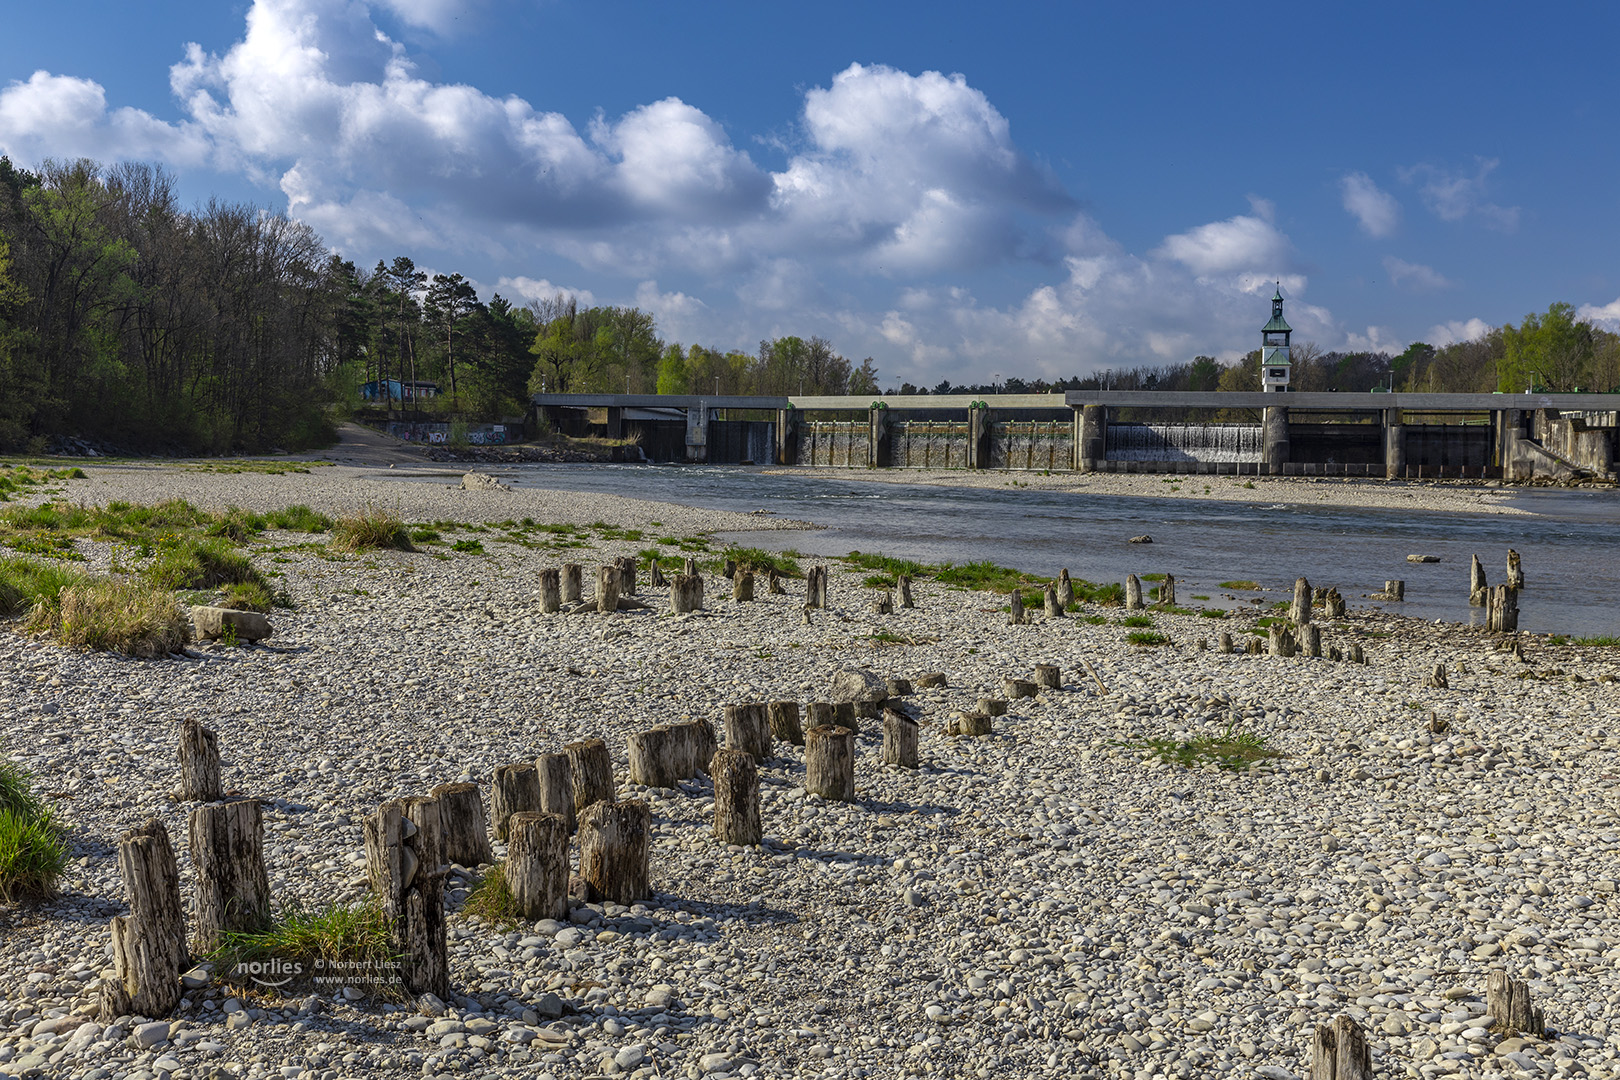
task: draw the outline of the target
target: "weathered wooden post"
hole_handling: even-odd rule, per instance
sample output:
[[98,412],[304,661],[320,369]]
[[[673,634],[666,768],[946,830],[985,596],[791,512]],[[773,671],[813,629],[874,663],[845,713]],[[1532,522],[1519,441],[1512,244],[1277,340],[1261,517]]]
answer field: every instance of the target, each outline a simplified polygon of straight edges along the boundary
[[[859,717],[857,702],[851,701],[832,702],[833,711],[831,723],[835,726],[843,728],[853,733],[857,733],[859,729],[858,721]],[[876,703],[868,703],[875,706]]]
[[1176,603],[1175,579],[1173,575],[1167,573],[1161,582],[1159,590],[1159,605],[1166,607],[1174,607]]
[[722,576],[727,579],[731,579],[735,577],[739,566],[733,558],[728,557],[723,560]]
[[948,680],[945,672],[927,672],[919,675],[913,682],[917,690],[942,689],[948,685]]
[[493,854],[489,838],[487,814],[478,784],[466,782],[439,784],[429,794],[439,802],[444,861],[467,867],[472,867],[493,862]]
[[684,560],[683,573],[690,575],[699,575],[700,572],[697,560],[693,557],[688,557]]
[[1328,589],[1324,601],[1324,615],[1329,618],[1343,618],[1346,613],[1345,601],[1335,586]]
[[1302,576],[1296,580],[1290,614],[1291,621],[1297,626],[1303,627],[1312,621],[1312,592],[1308,579]]
[[681,778],[676,762],[673,759],[669,727],[660,724],[651,729],[633,733],[627,738],[628,776],[630,783],[659,788],[670,788],[676,786]]
[[568,910],[567,888],[569,873],[568,846],[569,827],[561,815],[524,810],[508,820],[508,855],[503,871],[519,915],[525,920],[564,919]]
[[884,764],[913,769],[918,768],[918,722],[896,710],[888,709],[883,712],[883,736],[882,751]]
[[750,753],[734,749],[720,749],[715,754],[710,767],[714,788],[714,836],[723,843],[748,846],[760,844],[762,834],[758,772],[755,758]]
[[877,614],[892,614],[894,609],[892,592],[884,589],[876,594],[869,605],[872,613]]
[[754,600],[754,575],[752,571],[739,571],[732,577],[732,599],[737,602],[748,602]]
[[701,610],[703,605],[703,579],[699,574],[684,573],[675,575],[671,587],[671,608],[674,613],[682,613]]
[[984,715],[992,717],[1006,714],[1008,705],[1005,699],[986,696],[980,696],[976,704],[976,711]]
[[1021,590],[1016,588],[1010,593],[1009,620],[1009,625],[1022,625],[1025,621],[1025,615]]
[[717,742],[712,725],[706,719],[695,719],[686,722],[670,725],[672,755],[678,763],[682,779],[695,777],[708,767],[717,748]]
[[664,576],[658,557],[652,556],[649,560],[648,582],[650,588],[667,588],[669,583]]
[[561,606],[561,580],[560,571],[554,567],[542,569],[539,574],[539,599],[541,613],[557,613]]
[[1330,1025],[1320,1025],[1316,1027],[1313,1038],[1310,1080],[1372,1080],[1370,1049],[1365,1033],[1351,1017],[1341,1015]]
[[619,568],[614,565],[604,565],[598,568],[596,590],[597,609],[599,613],[606,614],[616,612],[618,608],[619,592]]
[[111,919],[113,978],[102,982],[99,998],[99,1016],[105,1023],[132,1014],[156,1018],[168,1016],[182,996],[181,974],[188,966],[185,928],[181,905],[177,863],[166,827],[156,818],[122,836],[118,849],[118,863],[131,914]]
[[1428,687],[1432,689],[1448,689],[1449,687],[1446,669],[1444,664],[1436,664],[1433,669],[1428,680]]
[[539,811],[541,791],[538,772],[530,764],[511,764],[497,767],[492,775],[491,822],[496,839],[507,839],[509,818],[515,813]]
[[903,677],[891,677],[886,680],[886,693],[888,698],[900,698],[912,695],[914,690],[911,680]]
[[611,758],[604,742],[599,738],[591,738],[571,743],[564,747],[570,763],[576,813],[597,802],[612,803],[615,799],[615,790],[612,777]]
[[896,589],[899,599],[899,606],[904,609],[911,609],[915,606],[911,590],[912,581],[908,575],[900,574],[896,580]]
[[805,755],[806,768],[805,781],[806,790],[825,799],[841,801],[853,801],[855,797],[854,772],[854,744],[853,733],[844,728],[832,726],[819,726],[808,730]]
[[993,717],[978,711],[961,711],[947,724],[947,733],[955,735],[973,737],[987,736],[993,733]]
[[1357,642],[1352,642],[1347,649],[1346,655],[1348,662],[1356,664],[1366,664],[1367,662],[1362,646]]
[[1051,584],[1045,586],[1043,595],[1044,611],[1047,618],[1058,619],[1064,618],[1064,610],[1056,590]]
[[1027,697],[1035,697],[1038,692],[1038,685],[1034,682],[1010,677],[1004,679],[1002,685],[1002,696],[1009,700],[1015,700]]
[[768,707],[763,701],[724,706],[724,742],[726,748],[743,751],[753,756],[756,761],[763,761],[773,756],[772,735]]
[[594,902],[606,900],[626,906],[651,896],[649,844],[650,809],[643,800],[632,800],[622,803],[599,801],[588,805],[579,815],[580,875],[586,887],[588,899]]
[[799,704],[795,701],[777,701],[769,704],[769,725],[773,739],[778,739],[794,745],[804,746],[805,737],[801,726]]
[[571,834],[577,827],[571,762],[568,754],[564,751],[543,753],[536,759],[535,768],[539,782],[540,797],[537,809],[541,812],[560,815],[565,821]]
[[834,703],[827,701],[813,701],[806,704],[805,729],[823,726],[831,726],[836,724],[836,709]]
[[1318,658],[1322,656],[1321,636],[1320,627],[1314,623],[1308,623],[1300,626],[1300,647],[1303,654],[1307,657]]
[[583,567],[577,563],[565,563],[561,569],[561,603],[579,602],[582,598],[583,578]]
[[207,954],[219,946],[222,933],[230,931],[253,931],[265,928],[270,922],[270,890],[263,859],[263,835],[261,805],[256,798],[204,804],[192,810],[189,822],[189,849],[197,880],[194,933],[194,952]]
[[773,595],[785,595],[786,591],[781,582],[781,576],[774,566],[769,568],[767,576],[767,593]]
[[1383,598],[1390,601],[1404,601],[1404,580],[1386,580]]
[[1525,579],[1522,569],[1520,555],[1516,550],[1509,548],[1507,555],[1507,571],[1505,583],[1511,588],[1518,590],[1524,589]]
[[1074,603],[1075,596],[1071,577],[1068,569],[1064,568],[1060,572],[1056,587],[1060,603],[1066,607]]
[[1142,592],[1140,579],[1134,573],[1127,576],[1125,585],[1126,591],[1126,611],[1137,611],[1143,608]]
[[181,776],[180,797],[182,801],[214,802],[222,797],[220,758],[216,733],[193,718],[187,718],[182,722],[179,745],[179,759]]
[[1518,607],[1517,602],[1517,591],[1511,585],[1504,585],[1487,589],[1487,607],[1486,622],[1487,630],[1493,632],[1514,632],[1517,628]]
[[1487,1010],[1506,1034],[1524,1034],[1540,1038],[1545,1036],[1545,1019],[1543,1010],[1532,1006],[1528,986],[1525,982],[1512,979],[1505,971],[1496,970],[1489,972],[1487,984]]
[[819,609],[823,609],[827,606],[828,569],[824,566],[817,566],[811,568],[807,573],[807,596],[806,607]]
[[1297,643],[1291,631],[1285,626],[1281,624],[1274,624],[1270,627],[1269,636],[1269,652],[1271,656],[1277,657],[1290,658],[1295,655]]
[[1222,632],[1218,638],[1217,651],[1223,654],[1230,654],[1234,652],[1234,645],[1232,637],[1229,632]]
[[1472,555],[1470,574],[1470,606],[1479,607],[1485,606],[1487,599],[1488,584],[1481,560],[1477,554]]
[[1057,690],[1062,688],[1061,672],[1059,666],[1048,664],[1037,664],[1034,670],[1033,681],[1038,687]]
[[635,595],[637,591],[637,583],[636,579],[637,565],[634,556],[622,556],[614,559],[614,564],[617,568],[619,573],[618,583],[620,595]]
[[439,869],[442,850],[437,803],[429,798],[385,801],[364,823],[368,873],[374,890],[378,893],[386,922],[390,948],[399,958],[400,979],[411,994],[431,993],[443,999],[449,994],[448,959],[443,895],[444,871]]

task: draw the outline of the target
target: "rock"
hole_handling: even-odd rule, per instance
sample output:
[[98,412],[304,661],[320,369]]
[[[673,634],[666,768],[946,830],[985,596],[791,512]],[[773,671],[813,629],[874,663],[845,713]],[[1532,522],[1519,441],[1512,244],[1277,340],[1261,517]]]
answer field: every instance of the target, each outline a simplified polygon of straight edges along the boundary
[[1131,537],[1128,542],[1132,544],[1151,544],[1153,541],[1150,535],[1145,534]]
[[137,1048],[145,1050],[167,1041],[169,1037],[169,1023],[164,1021],[155,1021],[138,1025],[130,1037]]
[[488,474],[470,472],[463,475],[460,487],[464,490],[511,490],[494,477]]
[[533,1009],[539,1016],[551,1019],[556,1019],[562,1016],[565,1011],[564,1003],[556,994],[548,992],[540,995],[533,1003]]
[[613,1059],[615,1064],[622,1069],[632,1069],[641,1064],[646,1056],[645,1047],[640,1044],[634,1044],[620,1049]]
[[904,902],[911,907],[923,907],[928,906],[930,902],[927,897],[912,887],[907,887],[902,894]]
[[699,1061],[699,1068],[706,1073],[713,1073],[732,1072],[734,1063],[732,1057],[725,1053],[716,1052],[703,1055]]
[[430,1017],[439,1017],[444,1015],[447,1007],[444,1001],[430,993],[424,993],[417,998],[416,1007],[421,1014]]
[[844,669],[834,675],[830,692],[830,700],[837,702],[878,703],[888,697],[887,681],[867,671],[856,669]]
[[1436,555],[1426,554],[1408,554],[1407,561],[1413,563],[1437,563],[1441,561],[1440,557]]
[[216,640],[226,636],[228,626],[238,641],[258,641],[270,638],[273,628],[263,613],[210,606],[197,606],[190,609],[195,637],[205,640]]
[[206,967],[198,966],[184,973],[181,977],[182,984],[188,989],[199,989],[207,986],[211,978],[211,973]]

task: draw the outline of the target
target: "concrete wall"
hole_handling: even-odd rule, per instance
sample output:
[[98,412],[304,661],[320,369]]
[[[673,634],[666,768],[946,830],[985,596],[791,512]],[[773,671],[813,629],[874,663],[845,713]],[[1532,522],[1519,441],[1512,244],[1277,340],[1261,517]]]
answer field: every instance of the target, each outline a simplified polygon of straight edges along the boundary
[[[1563,413],[1553,410],[1536,410],[1531,417],[1531,435],[1542,446],[1575,467],[1602,476],[1612,476],[1615,471],[1615,428],[1592,426],[1584,414]],[[1606,420],[1609,416],[1601,415],[1597,419]]]

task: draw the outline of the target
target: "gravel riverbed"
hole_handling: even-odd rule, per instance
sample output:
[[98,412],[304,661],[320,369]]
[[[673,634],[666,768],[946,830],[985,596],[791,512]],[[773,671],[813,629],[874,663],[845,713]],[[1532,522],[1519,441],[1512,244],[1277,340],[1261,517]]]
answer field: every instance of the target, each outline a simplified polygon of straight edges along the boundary
[[[561,556],[481,536],[486,554],[378,552],[349,558],[297,547],[258,556],[298,604],[275,614],[269,648],[194,647],[189,658],[138,662],[0,633],[0,720],[5,752],[34,772],[70,827],[75,855],[61,896],[38,907],[0,907],[0,1075],[125,1080],[387,1076],[868,1077],[1300,1077],[1308,1072],[1311,1029],[1347,1013],[1369,1030],[1378,1077],[1620,1076],[1620,818],[1619,651],[1526,640],[1522,662],[1477,629],[1422,624],[1358,606],[1323,630],[1325,647],[1363,630],[1368,666],[1201,651],[1194,644],[1242,621],[1154,613],[1168,646],[1132,647],[1114,608],[1098,626],[1073,618],[1010,626],[997,596],[918,582],[916,609],[872,615],[860,573],[833,566],[828,608],[802,624],[803,582],[740,604],[711,576],[704,613],[677,617],[643,584],[649,613],[539,615],[536,573],[567,558],[592,566],[648,543],[604,540]],[[266,855],[278,906],[358,901],[366,890],[360,819],[383,801],[461,779],[487,785],[493,769],[595,734],[611,747],[622,798],[646,798],[653,809],[652,898],[636,906],[580,905],[566,921],[491,928],[460,913],[472,870],[449,890],[452,1000],[397,1003],[251,992],[214,980],[190,990],[173,1018],[94,1019],[94,986],[110,964],[107,920],[125,909],[114,853],[119,834],[155,816],[169,826],[188,891],[187,804],[174,801],[178,727],[190,715],[218,731],[227,789],[265,799]],[[765,843],[727,848],[711,838],[712,789],[704,777],[661,791],[626,784],[625,737],[658,723],[719,716],[729,702],[826,698],[834,673],[854,666],[888,678],[944,671],[948,685],[906,699],[922,721],[920,770],[881,767],[877,721],[862,721],[853,804],[805,796],[801,749],[783,745],[761,771]],[[282,476],[95,467],[66,497],[351,510],[370,502],[414,520],[603,522],[665,533],[781,527],[787,522],[609,497],[377,482],[387,471],[326,468]],[[1132,743],[1224,733],[1256,732],[1286,756],[1239,773],[1155,762]],[[987,738],[949,738],[945,720],[1043,662],[1060,666],[1064,687],[1014,702]],[[1545,1040],[1493,1031],[1483,991],[1494,968],[1527,980],[1550,1025]],[[1437,664],[1447,665],[1449,689],[1427,688]]]

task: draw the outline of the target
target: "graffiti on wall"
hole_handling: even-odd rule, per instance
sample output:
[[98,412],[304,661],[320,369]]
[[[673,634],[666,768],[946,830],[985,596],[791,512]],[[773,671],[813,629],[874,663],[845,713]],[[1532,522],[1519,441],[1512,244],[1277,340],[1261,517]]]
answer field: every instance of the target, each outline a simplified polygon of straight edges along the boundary
[[[443,422],[410,422],[397,421],[388,423],[387,430],[390,435],[405,441],[433,444],[445,444],[451,441],[451,425]],[[508,440],[507,425],[490,424],[466,428],[465,439],[470,445],[504,445]]]

